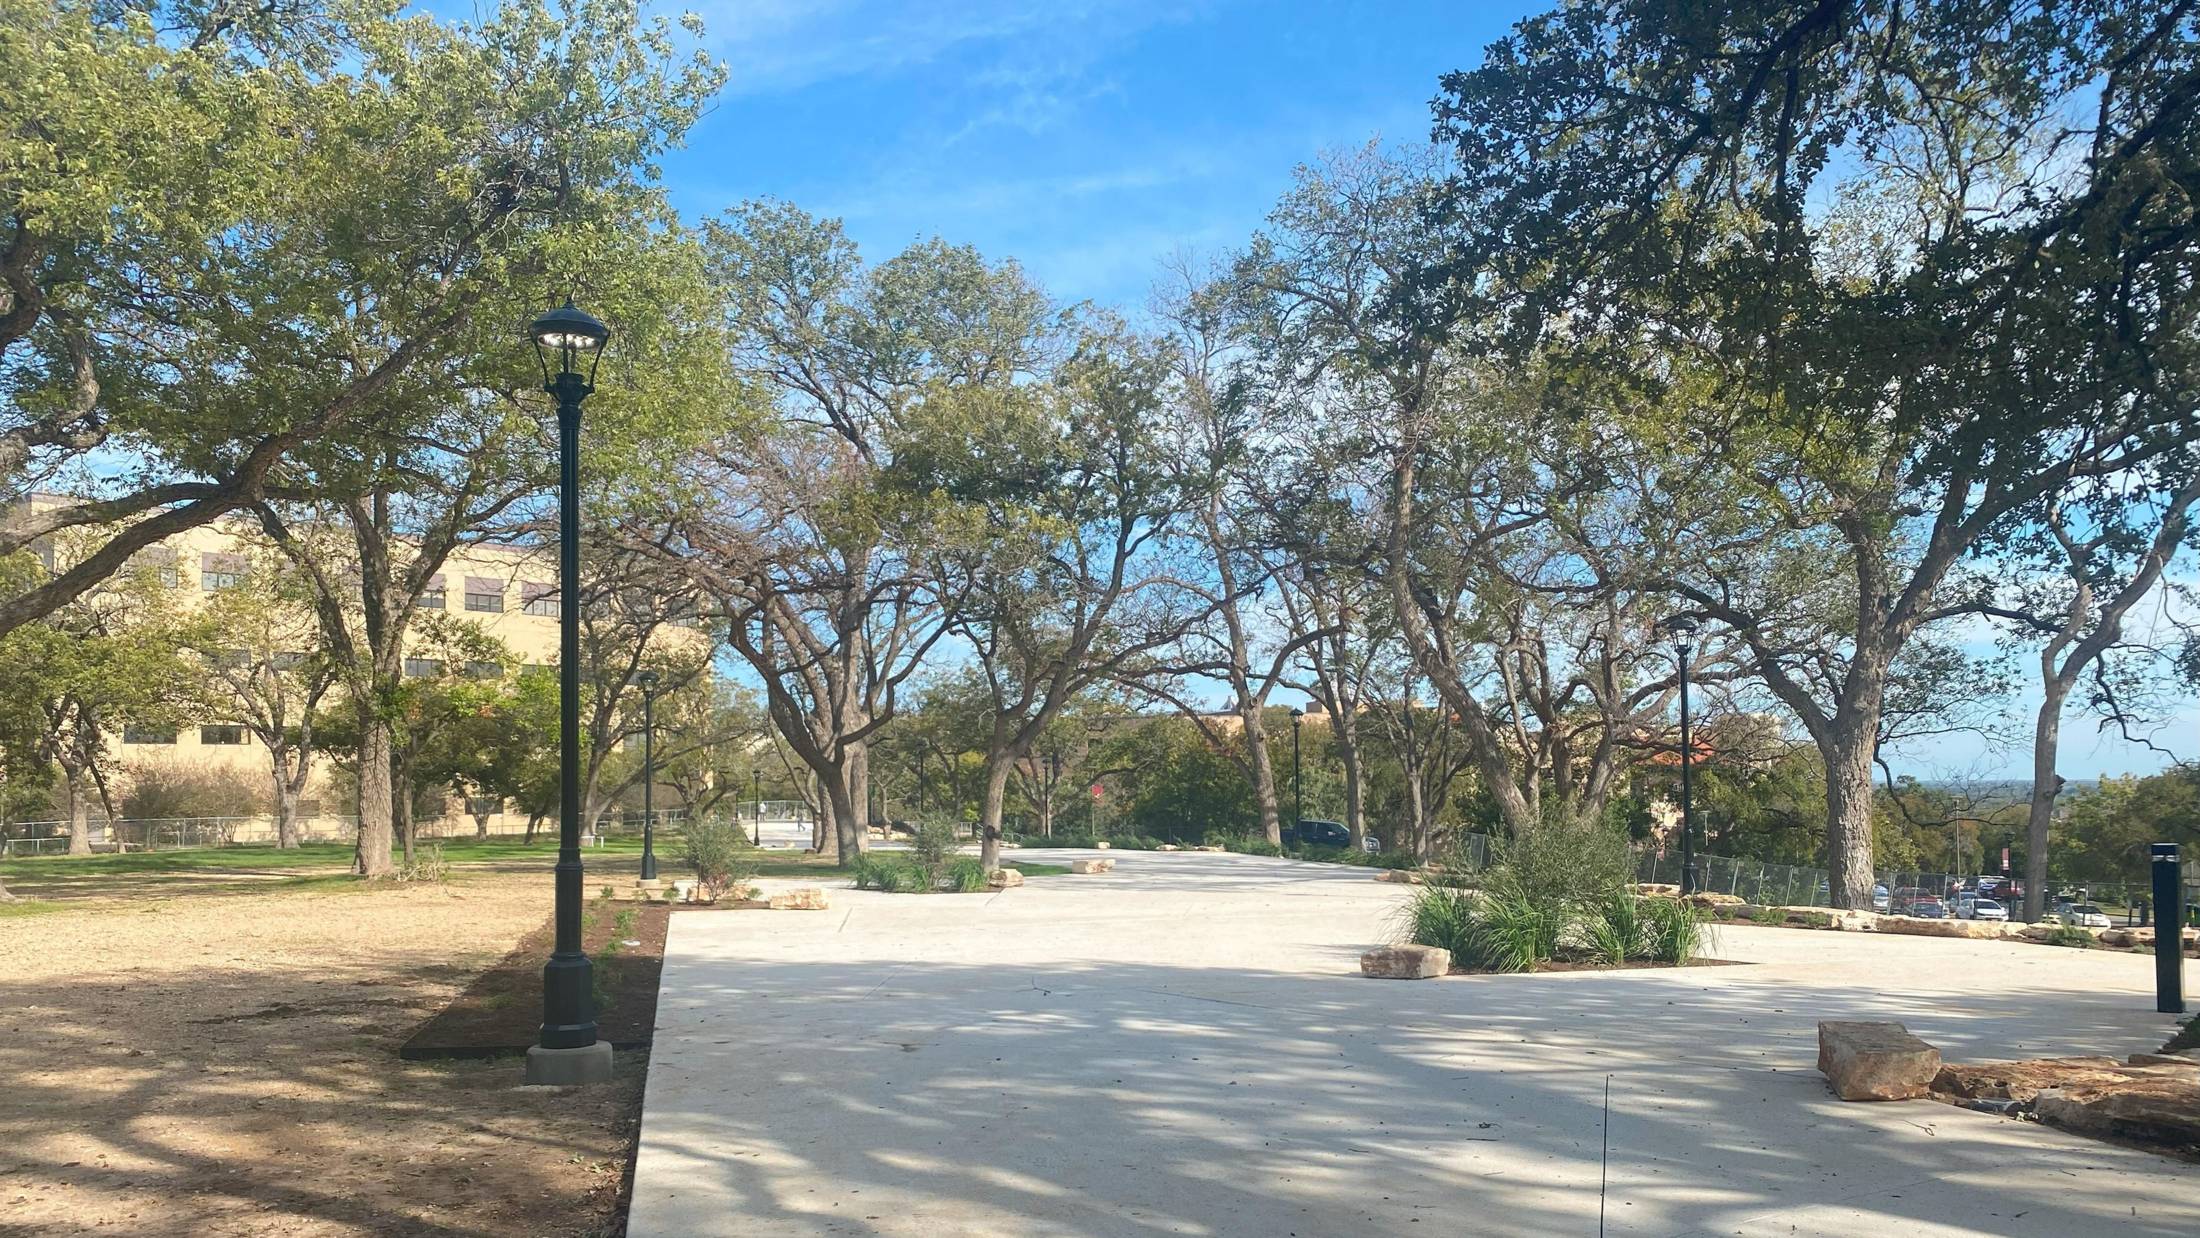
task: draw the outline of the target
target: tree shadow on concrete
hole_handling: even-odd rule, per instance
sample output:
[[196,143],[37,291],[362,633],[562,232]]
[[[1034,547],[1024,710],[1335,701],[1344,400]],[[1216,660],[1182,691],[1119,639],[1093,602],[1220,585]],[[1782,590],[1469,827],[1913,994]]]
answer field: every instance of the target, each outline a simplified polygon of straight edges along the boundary
[[1816,1019],[1901,1018],[1957,1059],[2005,1056],[2017,1041],[2029,1052],[2142,1049],[2131,994],[1922,993],[1804,984],[1774,976],[1716,983],[1677,971],[1454,978],[1411,985],[1296,973],[1105,963],[971,966],[906,959],[843,963],[673,960],[668,964],[636,1182],[633,1233],[1123,1235],[1589,1234],[1597,1230],[1604,1087],[1611,1076],[1609,1231],[1616,1234],[1932,1232],[2188,1234],[2200,1228],[2200,1184],[2181,1163],[1929,1102],[1859,1107],[1835,1101],[1814,1069]]

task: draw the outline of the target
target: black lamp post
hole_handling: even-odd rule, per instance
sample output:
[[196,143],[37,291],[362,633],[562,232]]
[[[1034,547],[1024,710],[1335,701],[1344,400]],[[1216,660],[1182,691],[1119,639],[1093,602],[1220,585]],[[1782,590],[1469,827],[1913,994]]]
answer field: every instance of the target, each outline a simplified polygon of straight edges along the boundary
[[1297,839],[1303,824],[1303,789],[1300,730],[1304,714],[1302,709],[1293,707],[1290,711],[1293,745],[1294,771],[1294,813],[1293,838]]
[[760,771],[752,768],[752,811],[753,845],[761,847],[761,809],[760,786]]
[[592,966],[581,945],[583,870],[579,844],[582,804],[579,722],[580,672],[579,603],[579,436],[582,401],[594,390],[593,379],[610,329],[568,301],[537,319],[527,330],[542,368],[545,389],[557,400],[560,462],[559,500],[560,692],[560,841],[555,873],[555,949],[544,970],[544,1012],[537,1045],[529,1051],[526,1076],[530,1084],[569,1084],[602,1081],[611,1077],[611,1045],[598,1039],[592,999]]
[[1692,749],[1690,733],[1689,669],[1692,650],[1691,639],[1699,626],[1694,618],[1683,614],[1667,620],[1665,626],[1674,639],[1674,651],[1679,679],[1682,861],[1683,869],[1679,890],[1683,896],[1698,893],[1700,886],[1695,856],[1692,805]]
[[657,882],[657,867],[653,849],[653,828],[654,822],[653,799],[654,769],[653,742],[653,704],[660,685],[659,675],[653,670],[642,670],[637,677],[637,683],[642,693],[644,709],[644,767],[643,792],[645,821],[644,826],[644,847],[641,865],[641,881]]

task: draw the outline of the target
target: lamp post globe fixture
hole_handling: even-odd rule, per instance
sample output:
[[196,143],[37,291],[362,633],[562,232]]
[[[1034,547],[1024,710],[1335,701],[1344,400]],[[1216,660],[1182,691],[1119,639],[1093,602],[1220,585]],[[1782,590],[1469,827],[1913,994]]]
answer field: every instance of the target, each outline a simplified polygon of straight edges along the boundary
[[1700,882],[1695,852],[1692,804],[1692,748],[1690,725],[1689,673],[1697,622],[1693,617],[1684,614],[1670,618],[1663,625],[1672,639],[1678,676],[1680,723],[1680,788],[1682,867],[1680,890],[1683,897],[1700,892]]
[[597,366],[611,331],[601,322],[568,301],[536,319],[527,330],[541,368],[545,390],[556,398],[559,436],[560,759],[559,848],[555,869],[554,951],[544,970],[544,1007],[538,1042],[528,1053],[526,1075],[530,1084],[573,1084],[605,1081],[611,1076],[612,1048],[598,1038],[592,992],[592,965],[582,947],[581,923],[583,871],[580,849],[582,790],[579,730],[580,667],[579,604],[579,437],[582,401],[593,391]]
[[653,743],[654,731],[653,705],[660,686],[660,677],[654,669],[642,670],[637,677],[637,684],[642,694],[644,714],[643,736],[644,758],[643,794],[644,822],[644,845],[641,863],[640,880],[645,883],[657,883],[657,867],[653,846],[654,811],[653,806],[654,767]]

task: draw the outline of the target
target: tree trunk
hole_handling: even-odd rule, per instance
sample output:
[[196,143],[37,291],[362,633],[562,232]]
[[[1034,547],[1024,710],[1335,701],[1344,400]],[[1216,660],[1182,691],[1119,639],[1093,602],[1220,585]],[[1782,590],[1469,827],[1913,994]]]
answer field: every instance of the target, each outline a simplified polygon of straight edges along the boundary
[[416,830],[414,797],[409,776],[393,776],[394,795],[393,802],[395,831],[401,844],[403,861],[408,867],[414,863]]
[[274,806],[278,849],[296,849],[300,844],[297,815],[298,797],[292,778],[291,762],[288,753],[271,750],[272,775],[275,793]]
[[1264,722],[1258,707],[1249,705],[1240,709],[1252,772],[1253,787],[1264,838],[1272,845],[1281,846],[1280,812],[1272,761],[1268,748]]
[[83,770],[65,766],[66,803],[69,817],[69,837],[68,854],[74,856],[88,855],[92,853],[89,828],[89,802],[83,787]]
[[847,772],[848,799],[852,812],[850,829],[854,837],[861,840],[864,846],[858,850],[867,849],[870,825],[870,786],[867,745],[855,742],[845,748],[844,768]]
[[379,718],[369,717],[362,720],[358,772],[359,831],[353,871],[372,879],[392,874],[393,810],[391,775],[391,733],[387,723]]
[[820,816],[831,826],[824,837],[836,865],[852,864],[864,851],[862,830],[846,779],[821,776]]
[[1355,851],[1363,850],[1366,833],[1363,793],[1363,773],[1357,739],[1355,722],[1331,711],[1332,740],[1337,747],[1343,773],[1346,822]]
[[280,851],[295,851],[297,847],[297,793],[290,789],[290,777],[281,764],[275,767],[275,850]]
[[981,839],[981,864],[988,874],[999,869],[1001,827],[1006,785],[1013,758],[1010,754],[993,753],[988,755],[986,766],[986,782],[980,817]]
[[2038,712],[2035,733],[2032,785],[2028,809],[2026,840],[2025,890],[2021,916],[2028,923],[2037,923],[2045,912],[2044,899],[2053,807],[2062,784],[2055,771],[2059,744],[2059,723],[2069,687],[2059,676],[2051,675],[2045,678],[2043,700]]
[[1873,888],[1873,765],[1876,743],[1876,709],[1871,719],[1835,719],[1822,748],[1827,782],[1829,894],[1835,908],[1871,910]]
[[473,814],[476,824],[476,840],[485,840],[489,837],[488,822],[490,814],[478,812]]

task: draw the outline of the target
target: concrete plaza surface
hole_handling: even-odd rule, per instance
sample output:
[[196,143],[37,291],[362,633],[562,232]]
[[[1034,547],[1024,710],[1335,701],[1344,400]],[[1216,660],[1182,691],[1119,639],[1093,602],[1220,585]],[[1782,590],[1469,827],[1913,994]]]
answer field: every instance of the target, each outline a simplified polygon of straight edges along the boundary
[[[1669,1235],[2188,1235],[2200,1233],[2200,1166],[1931,1102],[1843,1104],[1814,1070],[1817,1019],[1900,1019],[1954,1060],[2153,1049],[2173,1022],[2152,1012],[2150,959],[2004,943],[1719,927],[1714,952],[1755,965],[1380,982],[1356,975],[1357,953],[1387,938],[1404,889],[1359,870],[1234,855],[1116,852],[1114,874],[1041,878],[999,895],[882,895],[835,889],[829,913],[677,914],[672,921],[629,1221],[636,1238],[679,1235],[1119,1236],[1587,1235],[1598,1232],[1604,1093],[1610,1079],[1607,1233]],[[1021,858],[1057,863],[1090,853],[1024,851]]]

